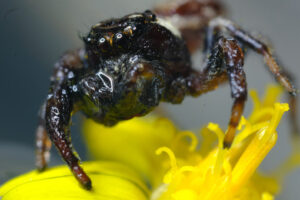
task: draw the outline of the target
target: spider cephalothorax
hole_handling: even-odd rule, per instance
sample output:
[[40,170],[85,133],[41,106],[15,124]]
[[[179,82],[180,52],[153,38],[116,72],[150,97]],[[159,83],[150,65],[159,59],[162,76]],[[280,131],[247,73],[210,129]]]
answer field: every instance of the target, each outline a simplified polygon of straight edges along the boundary
[[[224,141],[224,147],[229,148],[233,140],[236,128],[242,114],[247,95],[246,77],[243,69],[244,61],[244,48],[248,47],[263,55],[267,65],[277,80],[291,95],[292,103],[295,103],[296,90],[284,72],[279,68],[268,47],[263,43],[253,37],[231,21],[219,16],[223,13],[221,4],[212,0],[187,0],[183,1],[177,1],[155,9],[156,14],[150,11],[146,11],[142,13],[134,13],[121,18],[103,21],[93,26],[84,39],[85,48],[68,52],[56,63],[48,96],[40,111],[40,122],[37,132],[37,168],[45,169],[51,141],[55,145],[75,176],[84,187],[91,189],[91,181],[79,165],[79,161],[72,149],[69,133],[70,122],[72,113],[81,110],[88,117],[98,122],[108,126],[114,125],[120,121],[147,114],[162,101],[174,103],[180,103],[187,96],[197,96],[215,89],[218,85],[227,81],[230,83],[232,97],[234,101],[228,127]],[[206,54],[202,72],[192,68],[190,54],[200,47]],[[298,132],[295,119],[295,108],[292,113],[294,132]]]
[[85,108],[83,109],[87,116],[97,116],[97,121],[101,122],[107,125],[112,125],[116,123],[120,120],[128,119],[137,116],[145,115],[153,109],[162,100],[166,100],[170,94],[171,88],[169,88],[174,80],[187,74],[191,69],[188,51],[180,36],[179,31],[176,36],[167,28],[161,25],[163,19],[158,19],[150,10],[143,13],[135,13],[119,19],[114,19],[105,21],[93,26],[89,34],[84,38],[87,61],[90,67],[89,72],[86,70],[83,74],[78,87],[85,98],[79,103],[83,103]]
[[156,21],[156,16],[149,11],[142,13],[137,13],[131,14],[119,19],[112,19],[101,22],[97,24],[92,27],[90,32],[84,39],[86,45],[86,49],[92,51],[88,54],[93,54],[100,55],[105,57],[114,56],[126,53],[129,51],[136,51],[136,40],[140,35],[146,31],[148,27],[147,25]]

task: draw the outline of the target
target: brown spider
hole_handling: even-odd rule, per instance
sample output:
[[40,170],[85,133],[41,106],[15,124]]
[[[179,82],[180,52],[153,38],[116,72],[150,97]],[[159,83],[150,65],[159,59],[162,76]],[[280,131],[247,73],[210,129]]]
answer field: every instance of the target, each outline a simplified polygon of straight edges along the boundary
[[[297,132],[295,109],[295,100],[296,90],[284,71],[279,68],[268,47],[262,42],[249,34],[231,21],[222,17],[223,7],[217,0],[180,0],[167,3],[158,7],[152,12],[134,13],[120,18],[103,21],[93,26],[90,31],[83,39],[85,47],[74,51],[66,52],[55,65],[48,96],[40,111],[40,120],[37,132],[37,159],[36,164],[39,170],[46,168],[50,147],[52,141],[56,147],[74,175],[83,186],[88,189],[92,187],[90,179],[79,165],[79,160],[73,153],[69,128],[72,114],[80,110],[88,117],[107,126],[112,126],[120,121],[147,114],[162,101],[180,104],[186,95],[197,96],[215,89],[219,84],[229,81],[231,90],[231,95],[234,101],[224,143],[224,148],[229,148],[233,140],[247,97],[246,79],[243,67],[244,61],[244,48],[248,47],[263,56],[267,66],[278,82],[291,94],[293,131]],[[203,70],[199,71],[192,68],[190,54],[202,47],[206,55]]]

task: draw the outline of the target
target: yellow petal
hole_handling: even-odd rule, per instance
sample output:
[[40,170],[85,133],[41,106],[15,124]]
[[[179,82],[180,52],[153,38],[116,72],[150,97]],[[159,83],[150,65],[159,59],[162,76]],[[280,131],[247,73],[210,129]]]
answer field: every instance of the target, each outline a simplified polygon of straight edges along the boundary
[[130,167],[140,174],[145,180],[149,181],[152,186],[157,185],[160,183],[162,175],[165,170],[161,167],[163,160],[155,154],[156,149],[162,146],[171,146],[171,140],[175,137],[176,129],[172,122],[167,119],[163,118],[145,117],[147,118],[134,118],[134,119],[122,122],[113,127],[106,127],[96,123],[91,120],[87,120],[84,124],[84,136],[86,140],[88,149],[91,153],[93,159],[100,160],[106,160],[120,162]]
[[[210,123],[207,127],[202,129],[201,135],[204,136],[203,145],[206,141],[206,137],[213,138],[208,134],[215,133],[218,139],[217,147],[212,149],[213,140],[209,139],[209,144],[205,148],[211,148],[208,154],[207,149],[198,151],[194,149],[194,154],[206,153],[201,155],[202,159],[196,164],[189,163],[188,157],[185,162],[178,162],[177,149],[171,149],[166,147],[162,147],[157,150],[166,152],[170,159],[170,169],[165,175],[164,183],[152,194],[152,200],[179,200],[183,199],[192,200],[213,200],[217,199],[230,200],[272,200],[279,191],[278,181],[275,177],[263,175],[256,171],[259,165],[276,143],[277,137],[276,129],[284,112],[289,109],[287,104],[283,104],[275,103],[280,91],[280,89],[272,87],[262,102],[258,97],[256,93],[252,92],[255,104],[253,112],[249,120],[242,118],[238,128],[239,132],[230,150],[224,150],[222,144],[224,136],[224,132],[219,128],[217,124]],[[180,156],[180,160],[185,159]]]
[[147,200],[149,195],[149,191],[143,182],[139,178],[136,173],[123,165],[111,162],[89,162],[82,165],[92,180],[93,184],[93,189],[90,191],[83,189],[75,179],[67,166],[62,166],[49,169],[42,173],[35,171],[33,171],[13,179],[5,184],[0,189],[0,197],[4,200],[50,200],[56,199],[57,200],[91,199],[98,200],[121,200]]

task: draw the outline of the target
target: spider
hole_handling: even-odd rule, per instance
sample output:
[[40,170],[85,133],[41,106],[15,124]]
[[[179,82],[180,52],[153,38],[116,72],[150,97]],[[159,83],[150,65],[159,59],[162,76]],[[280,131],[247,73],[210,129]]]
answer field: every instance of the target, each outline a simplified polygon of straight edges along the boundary
[[[224,11],[223,5],[219,1],[213,0],[180,0],[165,3],[151,11],[130,14],[120,18],[106,20],[94,25],[87,35],[83,37],[84,48],[71,51],[64,54],[55,65],[48,96],[39,113],[39,125],[36,132],[36,146],[37,150],[36,159],[36,165],[39,170],[44,170],[48,162],[51,143],[55,145],[60,154],[78,181],[87,189],[92,189],[91,181],[79,164],[79,160],[73,152],[69,128],[72,114],[81,110],[86,116],[101,124],[112,126],[123,120],[145,115],[151,111],[162,101],[177,104],[181,103],[186,95],[196,97],[215,89],[222,83],[229,82],[233,101],[230,119],[224,141],[224,148],[230,148],[247,98],[247,86],[245,73],[243,68],[245,48],[247,47],[262,55],[267,66],[275,78],[290,94],[292,105],[292,113],[293,131],[297,132],[295,108],[296,104],[296,90],[286,73],[280,68],[272,55],[269,47],[260,40],[255,38],[231,21],[223,17]],[[199,71],[192,68],[191,54],[201,48],[206,56],[203,63],[203,70]]]

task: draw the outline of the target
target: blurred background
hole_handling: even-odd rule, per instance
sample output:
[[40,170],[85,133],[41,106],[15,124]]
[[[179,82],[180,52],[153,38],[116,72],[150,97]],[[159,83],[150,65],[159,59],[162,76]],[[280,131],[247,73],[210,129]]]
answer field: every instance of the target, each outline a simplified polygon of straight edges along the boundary
[[[78,36],[88,32],[90,26],[104,19],[112,17],[120,17],[126,14],[151,8],[159,1],[143,0],[53,0],[49,1],[43,0],[0,0],[0,111],[0,184],[7,178],[34,168],[34,141],[37,122],[37,112],[47,93],[53,64],[66,50],[81,47],[82,43]],[[255,34],[263,34],[267,40],[271,41],[278,57],[289,71],[298,79],[300,79],[299,61],[300,33],[300,0],[253,0],[249,1],[243,0],[223,0],[228,9],[228,17]],[[197,129],[210,121],[218,123],[225,129],[229,118],[232,102],[229,88],[226,84],[218,90],[197,98],[188,98],[180,105],[162,104],[162,108],[167,112],[182,129]],[[248,88],[255,88],[262,95],[267,83],[276,83],[265,68],[261,57],[250,51],[245,62],[245,67],[248,83]],[[264,162],[262,168],[267,169],[282,162],[290,151],[289,130],[287,121],[285,118],[278,129],[279,137],[278,143]],[[283,186],[283,191],[279,199],[298,199],[300,192],[299,188],[300,180],[300,170],[298,169],[288,176],[288,179]],[[84,160],[87,159],[84,145],[81,138],[80,131],[81,116],[77,114],[73,120],[72,133],[72,139],[78,152]],[[56,151],[53,151],[51,165],[62,163]],[[252,104],[248,100],[245,115],[250,112]]]

